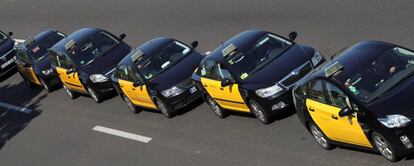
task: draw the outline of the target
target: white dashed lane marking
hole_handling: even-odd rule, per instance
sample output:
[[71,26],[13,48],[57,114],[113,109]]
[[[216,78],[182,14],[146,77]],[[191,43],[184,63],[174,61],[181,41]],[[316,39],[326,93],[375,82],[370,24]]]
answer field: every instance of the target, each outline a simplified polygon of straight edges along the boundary
[[108,134],[133,140],[145,143],[149,143],[152,139],[152,138],[147,137],[135,134],[122,131],[105,127],[101,126],[95,126],[92,130]]
[[28,113],[33,112],[31,111],[33,110],[22,107],[17,106],[2,102],[0,102],[0,108],[3,108],[7,110],[17,111],[19,112]]

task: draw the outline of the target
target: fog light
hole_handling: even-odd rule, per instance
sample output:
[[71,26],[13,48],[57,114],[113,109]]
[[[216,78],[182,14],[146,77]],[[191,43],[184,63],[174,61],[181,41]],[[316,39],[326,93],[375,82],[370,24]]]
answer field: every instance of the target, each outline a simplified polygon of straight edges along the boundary
[[286,104],[282,101],[272,106],[272,112],[274,110],[281,109],[287,106],[287,104]]
[[410,140],[406,135],[404,135],[400,137],[401,142],[406,146],[406,148],[410,149],[411,147],[412,149],[413,145]]

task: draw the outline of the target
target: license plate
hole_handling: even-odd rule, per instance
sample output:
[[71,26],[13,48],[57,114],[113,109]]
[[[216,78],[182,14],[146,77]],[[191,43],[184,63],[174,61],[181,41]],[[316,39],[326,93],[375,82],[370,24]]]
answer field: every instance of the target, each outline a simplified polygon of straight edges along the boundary
[[191,94],[196,92],[197,90],[195,86],[189,89],[189,90]]
[[15,61],[14,60],[13,58],[9,60],[8,61],[1,65],[1,69],[2,69],[8,66]]

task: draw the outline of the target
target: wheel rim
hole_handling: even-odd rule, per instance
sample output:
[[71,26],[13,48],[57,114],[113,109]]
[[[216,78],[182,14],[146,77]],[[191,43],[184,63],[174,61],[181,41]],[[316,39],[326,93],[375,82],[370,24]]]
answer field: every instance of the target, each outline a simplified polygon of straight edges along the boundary
[[157,103],[158,107],[163,114],[167,116],[169,116],[169,113],[166,108],[164,104],[158,99],[157,98]]
[[262,121],[265,121],[264,113],[262,111],[256,104],[253,104],[251,105],[253,110],[254,111],[257,118]]
[[377,148],[383,156],[390,160],[393,159],[394,155],[390,148],[390,147],[386,141],[386,140],[376,135],[374,137],[374,141],[376,145]]
[[328,148],[328,143],[323,134],[315,125],[312,125],[311,128],[311,132],[313,136],[320,145],[326,148],[327,146]]
[[40,79],[40,81],[44,89],[47,89],[45,90],[49,91],[49,88],[46,84],[43,79]]
[[215,103],[211,97],[208,97],[208,101],[210,106],[214,113],[215,113],[220,116],[222,115],[222,112],[217,104]]
[[73,98],[73,95],[71,91],[64,85],[63,87],[66,93],[72,98]]
[[98,99],[94,91],[90,88],[88,88],[88,90],[92,98],[96,101],[98,101]]

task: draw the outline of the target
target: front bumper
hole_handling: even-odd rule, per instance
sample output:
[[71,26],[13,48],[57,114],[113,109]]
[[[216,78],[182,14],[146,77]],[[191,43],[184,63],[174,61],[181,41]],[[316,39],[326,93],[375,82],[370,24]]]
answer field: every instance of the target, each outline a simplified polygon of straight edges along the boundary
[[200,92],[197,88],[197,91],[193,93],[190,92],[190,88],[188,88],[182,93],[176,96],[170,98],[166,98],[162,96],[162,99],[166,106],[171,110],[175,111],[186,106],[190,104],[201,97],[202,96]]
[[108,81],[100,83],[89,83],[89,86],[95,91],[100,94],[109,93],[115,92],[114,86],[113,85],[109,79]]
[[45,76],[43,75],[41,76],[43,80],[44,80],[47,85],[53,87],[58,85],[61,84],[59,77],[58,77],[54,74],[50,74],[52,75]]
[[[410,144],[414,145],[414,124],[411,124],[409,125],[399,129],[394,129],[394,133],[389,136],[385,136],[390,143],[397,152],[398,154],[402,155],[406,155],[413,154],[414,152],[414,146],[410,147],[407,147],[409,143],[412,143]],[[403,141],[402,140],[401,141],[402,137],[404,137],[408,138],[408,143],[407,144],[407,140]]]
[[293,104],[291,90],[287,90],[282,92],[281,93],[275,97],[262,98],[257,96],[256,96],[254,100],[266,111],[269,113],[273,114],[277,114],[279,113],[286,108]]
[[0,68],[0,77],[5,75],[14,69],[18,67],[16,65],[13,61],[13,63],[3,68]]

